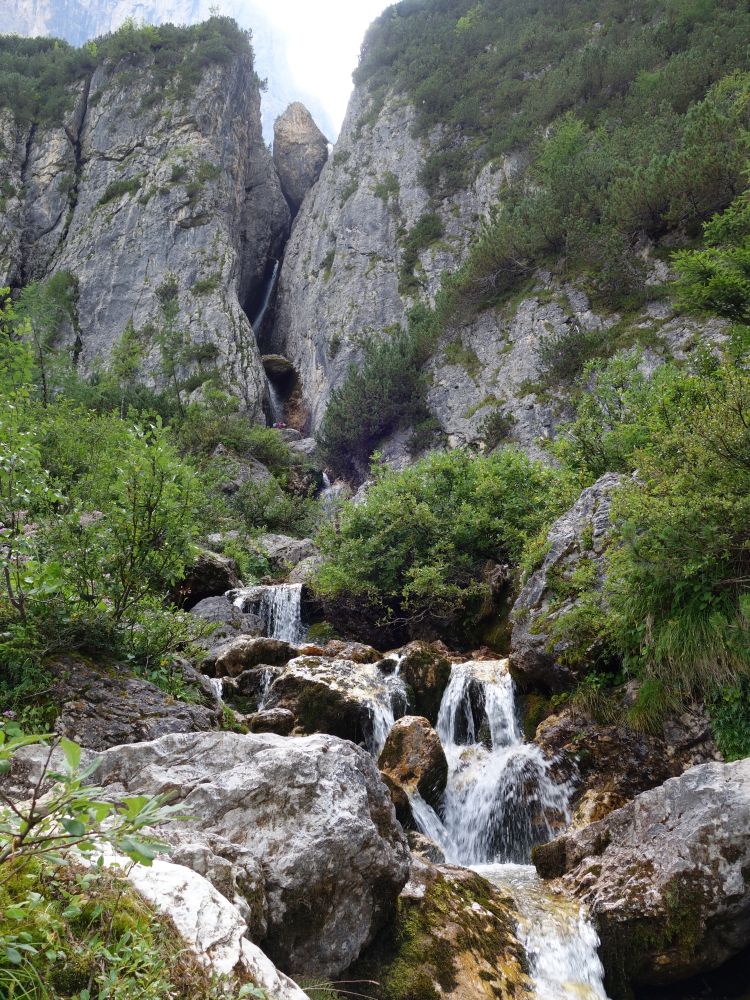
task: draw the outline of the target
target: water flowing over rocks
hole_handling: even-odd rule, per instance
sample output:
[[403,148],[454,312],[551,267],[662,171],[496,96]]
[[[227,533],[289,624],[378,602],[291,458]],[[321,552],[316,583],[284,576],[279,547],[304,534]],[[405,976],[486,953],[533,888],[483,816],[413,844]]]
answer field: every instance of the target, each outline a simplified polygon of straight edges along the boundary
[[241,849],[263,867],[268,932],[257,942],[278,966],[289,973],[335,976],[351,964],[392,914],[396,898],[408,878],[409,862],[406,842],[372,758],[354,745],[325,735],[303,738],[224,733],[170,737],[106,752],[97,777],[116,793],[125,790],[149,795],[170,791],[193,820],[190,824],[171,822],[161,831],[174,846],[201,841],[218,856]]
[[290,206],[292,213],[296,214],[306,194],[318,178],[328,158],[328,141],[315,123],[310,113],[303,104],[297,102],[290,105],[276,121],[274,127],[273,159],[278,172],[282,190]]
[[[601,579],[603,572],[603,555],[609,538],[611,495],[621,481],[619,475],[608,473],[582,493],[571,509],[556,521],[549,531],[547,540],[548,550],[541,565],[528,579],[513,606],[510,663],[514,675],[522,684],[558,691],[570,685],[574,678],[571,670],[563,661],[566,649],[559,644],[551,648],[548,633],[551,621],[572,608],[572,603],[553,604],[552,580],[554,575],[568,575],[585,560],[594,565]],[[589,649],[588,656],[593,658],[597,651]]]
[[562,885],[590,908],[600,934],[610,990],[616,997],[629,997],[631,985],[658,985],[678,981],[717,967],[750,944],[750,893],[747,886],[750,867],[750,759],[727,764],[707,762],[643,794],[599,822],[536,849],[534,862],[545,877],[562,876]]

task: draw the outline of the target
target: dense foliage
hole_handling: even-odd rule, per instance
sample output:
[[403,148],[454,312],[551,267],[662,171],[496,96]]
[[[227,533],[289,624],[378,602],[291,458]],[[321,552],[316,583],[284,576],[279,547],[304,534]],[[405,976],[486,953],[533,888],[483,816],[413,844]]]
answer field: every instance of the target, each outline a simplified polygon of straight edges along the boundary
[[[176,696],[189,696],[179,673],[170,669],[176,653],[194,650],[205,626],[174,606],[176,586],[195,557],[200,539],[210,532],[235,531],[224,551],[236,558],[243,577],[251,580],[268,569],[252,542],[257,532],[270,529],[306,533],[314,528],[318,512],[312,497],[319,483],[300,457],[292,454],[276,431],[250,425],[234,400],[207,388],[204,403],[183,404],[170,384],[162,394],[139,387],[125,348],[114,352],[111,366],[89,379],[79,377],[66,352],[53,349],[55,324],[64,313],[70,283],[57,276],[50,284],[27,286],[14,307],[7,296],[0,297],[0,655],[4,668],[0,680],[0,706],[46,722],[48,709],[35,693],[46,688],[43,665],[48,655],[75,650],[122,659]],[[227,491],[244,460],[265,463],[261,482],[250,478]]]
[[[600,643],[623,658],[627,669],[649,682],[643,688],[646,704],[635,708],[647,720],[654,706],[661,710],[697,693],[710,703],[716,720],[716,735],[729,757],[750,753],[748,682],[750,667],[750,425],[750,330],[740,322],[732,330],[725,361],[702,349],[688,367],[665,364],[649,379],[642,373],[638,354],[590,364],[583,375],[584,388],[575,420],[557,444],[556,453],[586,485],[608,469],[631,474],[615,494],[613,505],[614,538],[608,554],[603,594],[583,588],[577,610],[557,623],[556,637],[571,641],[575,648]],[[679,296],[684,304],[743,322],[748,316],[750,293],[746,262],[750,246],[749,198],[745,193],[705,227],[707,248],[677,254]]]
[[75,84],[91,76],[96,68],[102,66],[117,72],[126,72],[145,67],[149,73],[149,101],[154,103],[169,86],[178,98],[188,97],[207,65],[228,63],[237,54],[252,56],[249,33],[241,31],[229,17],[213,16],[197,26],[180,27],[170,24],[139,27],[131,20],[115,31],[77,49],[58,39],[0,36],[0,107],[10,108],[17,120],[32,123],[61,123],[64,114],[71,109],[78,93]]
[[559,475],[516,451],[506,450],[485,458],[459,450],[433,453],[402,472],[374,469],[377,479],[362,504],[346,506],[337,525],[324,528],[319,541],[328,558],[316,580],[316,588],[322,596],[378,609],[383,622],[398,620],[414,624],[470,627],[491,591],[481,575],[486,563],[518,562],[527,539],[536,533],[565,500]]

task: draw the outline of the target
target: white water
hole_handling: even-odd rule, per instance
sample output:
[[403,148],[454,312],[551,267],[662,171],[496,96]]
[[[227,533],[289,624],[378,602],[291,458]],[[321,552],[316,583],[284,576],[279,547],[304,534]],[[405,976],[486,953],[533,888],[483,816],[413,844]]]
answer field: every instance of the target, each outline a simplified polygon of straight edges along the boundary
[[273,381],[267,377],[267,386],[270,412],[272,424],[280,423],[284,422],[284,402],[280,394]]
[[268,637],[285,641],[294,644],[304,641],[306,631],[301,620],[302,584],[280,584],[269,586],[259,586],[236,591],[233,603],[243,611],[256,613],[263,621],[263,634]]
[[271,669],[265,669],[262,674],[260,690],[258,695],[257,706],[257,712],[264,711],[271,686],[275,677],[275,672]]
[[223,704],[223,679],[219,678],[212,678],[206,677],[207,681],[219,704]]
[[529,957],[531,975],[537,1000],[606,1000],[601,963],[597,955],[598,937],[584,910],[573,901],[551,892],[529,863],[532,847],[549,839],[568,824],[570,787],[555,782],[549,763],[536,745],[524,743],[516,708],[514,686],[505,661],[455,664],[442,701],[437,726],[450,768],[441,817],[417,794],[410,799],[416,826],[440,846],[449,862],[474,868],[513,896],[520,916],[519,935]]
[[396,662],[392,673],[385,675],[383,692],[371,701],[370,712],[372,723],[372,733],[370,744],[368,748],[377,761],[395,720],[406,713],[408,706],[408,700],[406,687],[400,675],[401,657],[391,657]]
[[252,327],[257,337],[260,334],[264,320],[270,305],[276,286],[278,278],[280,266],[280,262],[276,259],[271,277],[266,287],[263,300],[259,311],[252,323]]

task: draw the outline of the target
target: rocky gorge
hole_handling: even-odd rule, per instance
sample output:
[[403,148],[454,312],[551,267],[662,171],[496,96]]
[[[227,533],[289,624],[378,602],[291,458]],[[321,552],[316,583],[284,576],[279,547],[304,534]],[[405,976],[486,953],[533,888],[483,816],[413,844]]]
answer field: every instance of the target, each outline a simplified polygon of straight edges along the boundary
[[[294,103],[278,120],[271,152],[262,140],[260,88],[248,39],[218,14],[193,29],[128,25],[84,51],[10,40],[4,53],[34,81],[24,60],[68,58],[50,104],[0,74],[0,988],[10,997],[219,997],[312,1000],[356,994],[373,1000],[743,1000],[750,960],[750,715],[746,714],[747,530],[742,525],[748,422],[742,291],[732,292],[732,309],[689,309],[674,290],[674,247],[695,251],[704,219],[729,208],[734,235],[747,197],[734,173],[718,195],[707,180],[696,216],[678,216],[662,191],[658,222],[604,232],[611,205],[574,221],[549,207],[571,171],[564,197],[577,211],[588,192],[612,186],[621,213],[629,160],[604,177],[605,136],[630,119],[674,54],[664,40],[711,34],[701,13],[656,7],[640,17],[601,4],[570,25],[554,4],[541,5],[566,39],[559,52],[544,26],[509,2],[399,4],[376,23],[365,43],[340,141],[332,148],[304,106]],[[458,112],[420,60],[423,31],[445,60],[464,45],[512,91],[521,125],[455,95]],[[723,123],[711,135],[747,136],[749,98],[742,60],[726,47],[710,78],[690,87],[687,133],[707,145],[714,87]],[[544,89],[556,58],[572,88],[603,36],[601,82],[588,77],[567,112]],[[570,225],[569,240],[507,250],[503,219],[516,210],[514,234]],[[737,5],[718,4],[714,20],[729,35],[740,33]],[[579,257],[581,241],[606,247],[604,258]],[[653,65],[643,56],[641,30],[655,36]],[[678,51],[681,77],[695,54],[687,41]],[[678,612],[686,602],[694,616],[683,632]],[[96,882],[114,878],[115,903]]]

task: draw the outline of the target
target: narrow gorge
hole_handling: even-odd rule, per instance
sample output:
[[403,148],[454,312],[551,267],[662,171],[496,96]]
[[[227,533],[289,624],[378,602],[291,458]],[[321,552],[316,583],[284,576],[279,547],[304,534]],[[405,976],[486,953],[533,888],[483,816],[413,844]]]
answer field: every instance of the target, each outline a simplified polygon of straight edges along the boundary
[[81,2],[19,7],[18,30],[75,17],[81,48],[56,39],[0,35],[0,997],[9,1000],[344,1000],[747,1000],[750,965],[750,124],[750,6],[733,0],[538,0],[405,0],[385,9],[365,35],[346,117],[335,145],[298,101],[276,118],[272,146],[264,140],[264,93],[250,35],[217,10],[176,4],[189,26],[135,22],[90,39],[126,11]]

